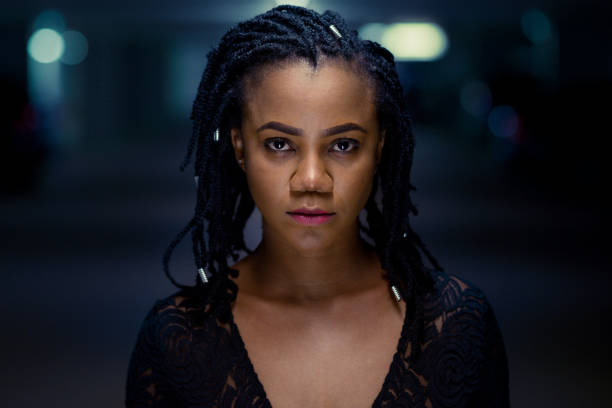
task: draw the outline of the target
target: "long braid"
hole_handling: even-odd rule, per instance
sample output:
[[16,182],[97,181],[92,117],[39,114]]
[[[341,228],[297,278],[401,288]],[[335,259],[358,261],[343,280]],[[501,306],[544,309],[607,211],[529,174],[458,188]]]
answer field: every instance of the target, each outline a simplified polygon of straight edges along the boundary
[[[409,224],[409,216],[418,214],[410,195],[414,188],[409,181],[415,143],[407,106],[392,54],[376,43],[359,39],[356,31],[349,29],[338,14],[328,11],[322,14],[303,8],[291,6],[281,6],[239,24],[226,33],[218,46],[207,55],[208,63],[202,76],[191,114],[193,129],[181,170],[187,166],[194,156],[194,171],[198,178],[197,197],[194,217],[169,246],[164,259],[164,268],[172,283],[193,293],[199,301],[206,301],[211,306],[206,310],[216,313],[221,320],[229,319],[230,303],[236,298],[237,288],[229,276],[237,277],[237,271],[228,267],[227,258],[239,259],[239,251],[251,252],[244,243],[244,227],[255,206],[244,174],[236,163],[230,137],[231,127],[239,127],[245,79],[262,67],[288,59],[306,59],[315,68],[322,57],[343,59],[354,62],[360,72],[376,91],[376,104],[381,128],[385,133],[385,145],[370,197],[365,206],[368,228],[360,224],[360,229],[371,237],[390,285],[395,285],[407,303],[407,311],[412,319],[413,346],[417,344],[422,335],[423,317],[422,297],[433,288],[433,281],[422,260],[422,252],[434,268],[442,269]],[[207,268],[211,279],[205,286],[196,278],[196,286],[179,285],[171,276],[168,266],[171,253],[187,232],[191,232],[196,268]],[[382,196],[382,210],[375,198],[379,189]],[[338,36],[328,28],[332,24],[343,34]],[[419,347],[413,347],[415,358]]]

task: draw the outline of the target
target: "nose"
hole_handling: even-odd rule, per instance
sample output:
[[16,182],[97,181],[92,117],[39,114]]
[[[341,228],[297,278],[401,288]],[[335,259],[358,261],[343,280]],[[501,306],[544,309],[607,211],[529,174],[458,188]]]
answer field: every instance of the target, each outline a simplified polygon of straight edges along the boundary
[[332,191],[333,181],[329,173],[324,159],[319,156],[316,152],[311,152],[304,155],[298,162],[294,173],[290,181],[290,187],[292,191],[299,192],[311,192],[328,193]]

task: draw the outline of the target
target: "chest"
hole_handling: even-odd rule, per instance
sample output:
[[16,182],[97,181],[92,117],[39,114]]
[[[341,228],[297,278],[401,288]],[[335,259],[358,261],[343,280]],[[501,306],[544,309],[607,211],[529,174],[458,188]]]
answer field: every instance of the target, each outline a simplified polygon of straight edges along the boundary
[[347,313],[343,319],[313,320],[290,314],[270,316],[264,319],[254,319],[239,310],[235,315],[235,322],[257,379],[264,389],[272,407],[370,407],[382,389],[399,342],[404,322],[402,313],[361,312]]
[[250,358],[257,373],[258,379],[263,385],[272,407],[370,407],[381,389],[391,362],[393,350],[386,350],[379,358],[367,360],[353,356],[360,353],[359,348],[347,346],[347,350],[338,349],[333,353],[331,349],[326,353],[314,353],[307,350],[297,349],[291,353],[292,357],[287,357],[283,351],[275,353],[255,352],[251,346]]

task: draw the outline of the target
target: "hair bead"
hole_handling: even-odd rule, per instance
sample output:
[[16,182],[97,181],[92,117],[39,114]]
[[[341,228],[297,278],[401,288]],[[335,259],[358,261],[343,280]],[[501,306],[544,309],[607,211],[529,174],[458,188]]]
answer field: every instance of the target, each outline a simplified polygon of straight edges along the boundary
[[340,32],[335,25],[333,25],[333,24],[329,26],[329,28],[338,39],[342,38],[342,36]]
[[204,284],[208,283],[208,278],[206,272],[204,268],[199,268],[198,271],[199,275],[201,279]]
[[401,297],[397,288],[395,285],[392,285],[391,287],[391,291],[392,291],[395,297],[397,302],[400,302],[401,298]]

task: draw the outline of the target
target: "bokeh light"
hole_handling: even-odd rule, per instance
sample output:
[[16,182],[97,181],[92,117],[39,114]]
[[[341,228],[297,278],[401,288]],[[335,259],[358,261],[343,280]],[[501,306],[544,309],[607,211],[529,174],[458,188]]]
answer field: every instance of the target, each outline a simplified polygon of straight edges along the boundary
[[66,23],[64,18],[62,14],[55,10],[47,10],[40,13],[35,19],[32,26],[33,31],[44,28],[49,28],[54,30],[60,33],[64,31],[66,27]]
[[378,23],[369,23],[360,27],[358,31],[360,38],[381,43],[383,35],[388,26],[386,24]]
[[62,36],[65,44],[65,49],[63,54],[61,57],[61,62],[70,65],[76,65],[82,62],[87,57],[88,49],[88,42],[85,36],[78,31],[73,30],[69,30],[64,32]]
[[275,0],[276,4],[279,5],[292,5],[296,6],[307,7],[309,2],[309,0],[285,0],[287,1],[279,0]]
[[460,93],[460,102],[465,111],[478,118],[486,117],[490,110],[492,105],[492,96],[489,88],[486,83],[479,81],[472,81],[462,86]]
[[519,118],[514,108],[508,105],[501,105],[492,109],[488,117],[488,122],[489,130],[497,137],[505,139],[512,139],[516,134],[519,127]]
[[542,11],[535,9],[531,9],[523,14],[521,20],[521,27],[523,32],[531,42],[537,45],[543,44],[550,40],[552,33],[552,25],[550,20]]
[[441,58],[447,50],[448,46],[448,39],[443,29],[436,24],[427,22],[413,23],[397,23],[389,25],[385,25],[373,23],[364,26],[361,31],[362,37],[370,40],[379,42],[391,52],[393,53],[396,60],[401,61],[431,61]]
[[438,25],[431,23],[397,23],[389,26],[382,36],[382,45],[389,49],[394,55],[397,60],[411,60],[430,61],[440,58],[445,52],[448,45],[447,38],[444,32]]
[[49,63],[57,61],[63,54],[65,46],[63,38],[57,31],[47,28],[42,28],[33,33],[28,42],[27,51],[31,58],[40,63]]

